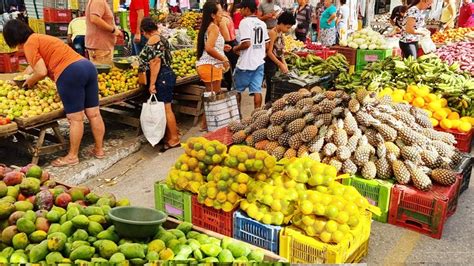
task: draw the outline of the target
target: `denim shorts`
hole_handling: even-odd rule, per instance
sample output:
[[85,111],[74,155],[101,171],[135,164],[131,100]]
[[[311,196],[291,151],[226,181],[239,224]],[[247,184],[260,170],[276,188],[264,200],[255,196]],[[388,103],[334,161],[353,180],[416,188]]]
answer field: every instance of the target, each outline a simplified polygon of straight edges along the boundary
[[262,84],[264,76],[264,63],[255,70],[242,70],[238,68],[234,69],[235,90],[241,93],[245,91],[246,88],[249,88],[249,92],[251,95],[257,93],[262,93]]
[[[173,99],[173,89],[176,83],[176,76],[171,68],[165,65],[161,65],[160,71],[155,84],[155,88],[157,92],[156,95],[158,101],[166,103],[171,103]],[[147,84],[149,84],[150,74],[147,70]]]

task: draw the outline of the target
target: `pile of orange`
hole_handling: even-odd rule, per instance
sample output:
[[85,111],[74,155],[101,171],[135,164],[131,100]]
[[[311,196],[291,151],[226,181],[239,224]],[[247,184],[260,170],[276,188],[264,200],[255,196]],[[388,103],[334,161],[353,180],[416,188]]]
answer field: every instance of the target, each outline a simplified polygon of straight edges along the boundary
[[454,129],[464,133],[470,132],[474,123],[474,117],[460,117],[459,113],[451,110],[448,106],[447,100],[439,95],[431,93],[430,87],[423,85],[418,86],[416,85],[409,85],[406,90],[398,89],[393,90],[390,88],[386,88],[379,93],[379,97],[387,95],[391,96],[392,100],[395,102],[402,102],[410,104],[416,107],[424,109],[428,115],[434,127],[438,126],[446,130]]
[[474,30],[474,27],[470,28],[463,28],[449,29],[442,32],[437,32],[433,35],[431,37],[434,43],[439,43],[456,42],[461,41],[466,39],[466,34]]

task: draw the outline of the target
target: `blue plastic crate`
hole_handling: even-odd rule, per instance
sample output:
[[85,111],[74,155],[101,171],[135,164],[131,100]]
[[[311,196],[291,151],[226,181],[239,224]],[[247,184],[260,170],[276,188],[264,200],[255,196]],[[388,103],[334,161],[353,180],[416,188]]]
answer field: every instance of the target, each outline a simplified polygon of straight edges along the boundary
[[233,236],[234,238],[251,244],[262,248],[270,251],[276,254],[279,254],[279,234],[282,228],[281,226],[267,225],[254,220],[239,210],[234,213],[234,223]]

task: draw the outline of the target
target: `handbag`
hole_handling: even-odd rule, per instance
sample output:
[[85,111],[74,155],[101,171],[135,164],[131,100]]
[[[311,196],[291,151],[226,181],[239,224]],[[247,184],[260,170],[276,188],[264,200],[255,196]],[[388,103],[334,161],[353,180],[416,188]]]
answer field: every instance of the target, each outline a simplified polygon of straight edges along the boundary
[[[140,118],[141,127],[145,137],[152,146],[154,146],[161,141],[165,134],[166,126],[166,117],[164,103],[158,101],[155,94],[152,94],[148,100],[143,104],[141,113]],[[154,99],[156,101],[151,101]]]

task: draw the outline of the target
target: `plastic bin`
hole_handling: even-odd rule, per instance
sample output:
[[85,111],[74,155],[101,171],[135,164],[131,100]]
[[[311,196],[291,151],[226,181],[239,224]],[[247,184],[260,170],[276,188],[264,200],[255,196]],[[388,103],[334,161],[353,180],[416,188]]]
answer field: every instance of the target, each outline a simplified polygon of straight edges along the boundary
[[164,183],[156,182],[154,186],[155,198],[155,208],[166,213],[170,216],[182,221],[191,222],[192,220],[192,210],[191,205],[192,197],[191,193],[179,191],[170,188]]
[[297,82],[293,82],[286,77],[282,76],[278,77],[274,77],[272,80],[272,87],[269,93],[268,91],[266,92],[271,94],[270,95],[271,101],[274,101],[282,97],[284,94],[292,92],[297,91],[302,88],[311,88],[317,85],[320,85],[322,81],[322,78],[318,79],[314,82],[309,84],[308,83],[300,82],[302,83]]
[[439,131],[442,131],[450,133],[454,136],[457,142],[455,145],[460,151],[469,153],[471,150],[471,144],[474,134],[474,129],[473,129],[468,133],[464,133],[457,131],[459,130],[451,129],[443,129],[439,127],[434,128]]
[[268,250],[278,254],[279,248],[279,235],[282,228],[281,226],[267,225],[259,222],[249,217],[244,213],[240,211],[236,211],[234,215],[233,238],[237,239]]
[[467,154],[464,154],[462,159],[459,164],[454,170],[460,174],[462,175],[462,179],[460,189],[460,194],[461,194],[470,187],[469,186],[472,171],[473,163],[473,159],[470,154],[466,153]]
[[337,46],[332,46],[331,49],[334,50],[338,53],[343,54],[346,58],[349,64],[350,65],[354,65],[355,67],[357,60],[357,49],[355,49],[348,47],[341,46],[335,45]]
[[0,73],[11,73],[18,72],[19,70],[19,59],[16,53],[1,53],[0,56]]
[[460,178],[458,178],[454,184],[450,186],[441,186],[434,183],[431,190],[426,192],[418,190],[411,186],[395,184],[392,189],[388,223],[410,229],[437,239],[441,238],[444,225],[448,217],[455,213],[459,196]]
[[286,227],[281,230],[280,237],[280,256],[288,259],[290,263],[313,264],[330,264],[353,263],[359,262],[368,251],[368,243],[370,234],[371,222],[371,212],[366,212],[362,217],[359,225],[352,232],[354,237],[350,240],[346,239],[336,245],[322,242],[316,238],[310,237],[296,227],[292,226]]
[[377,179],[369,180],[359,177],[354,176],[354,177],[343,179],[342,183],[345,185],[349,185],[354,187],[373,205],[378,207],[381,211],[381,216],[373,215],[372,219],[379,222],[387,223],[388,219],[388,214],[390,203],[391,190],[393,186],[393,181],[385,180],[381,180]]
[[366,50],[358,49],[357,52],[357,61],[356,66],[364,66],[370,63],[374,62],[381,61],[388,57],[391,57],[393,53],[393,49],[383,50]]
[[233,237],[233,215],[237,208],[230,212],[226,212],[209,207],[199,203],[196,195],[192,195],[192,223],[197,226],[213,231],[226,236]]
[[71,10],[64,9],[48,8],[44,8],[43,11],[44,21],[47,23],[69,23],[72,19],[72,14]]
[[60,37],[65,37],[67,36],[68,24],[66,23],[47,23],[45,24],[46,34],[53,36]]
[[216,140],[228,146],[232,144],[233,144],[232,137],[232,133],[228,127],[223,127],[221,128],[211,132],[206,133],[203,137],[209,140]]

